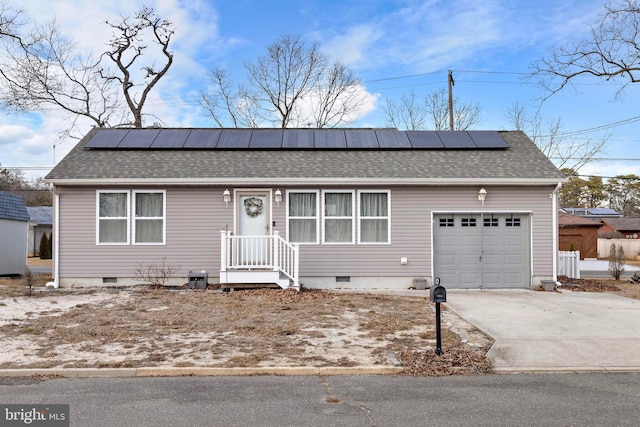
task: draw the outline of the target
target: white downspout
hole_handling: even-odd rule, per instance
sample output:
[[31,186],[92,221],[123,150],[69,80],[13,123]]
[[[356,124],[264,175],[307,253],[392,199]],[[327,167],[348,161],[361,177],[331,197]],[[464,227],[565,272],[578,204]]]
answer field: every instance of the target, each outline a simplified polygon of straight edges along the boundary
[[54,239],[53,262],[53,282],[46,282],[46,288],[52,287],[56,289],[59,288],[59,220],[59,194],[55,191],[55,187],[53,188],[54,198],[54,214],[53,233]]
[[558,233],[559,235],[558,226],[558,193],[563,183],[558,182],[551,196],[552,200],[553,236],[553,250],[552,279],[557,282],[558,254]]

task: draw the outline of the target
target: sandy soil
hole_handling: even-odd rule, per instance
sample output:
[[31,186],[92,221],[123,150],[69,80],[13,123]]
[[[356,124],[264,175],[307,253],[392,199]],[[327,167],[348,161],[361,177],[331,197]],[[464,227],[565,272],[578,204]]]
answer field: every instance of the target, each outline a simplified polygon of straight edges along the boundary
[[[424,298],[305,291],[261,290],[231,292],[155,290],[141,287],[133,290],[79,292],[39,291],[31,297],[14,294],[0,299],[0,338],[3,344],[0,354],[0,367],[128,367],[151,366],[354,366],[391,365],[397,358],[411,364],[426,364],[433,374],[448,372],[486,371],[489,367],[484,355],[492,343],[491,339],[447,310],[443,310],[443,350],[452,357],[444,358],[434,356],[435,334],[435,318],[432,304]],[[412,369],[411,374],[424,374],[424,367]]]

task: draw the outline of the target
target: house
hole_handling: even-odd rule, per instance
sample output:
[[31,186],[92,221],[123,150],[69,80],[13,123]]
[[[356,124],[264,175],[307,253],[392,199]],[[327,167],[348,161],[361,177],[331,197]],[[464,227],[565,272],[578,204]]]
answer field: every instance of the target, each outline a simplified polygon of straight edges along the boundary
[[565,213],[586,218],[595,219],[599,220],[605,218],[621,218],[622,214],[613,209],[609,208],[603,208],[599,207],[593,208],[568,208],[566,207],[561,209]]
[[29,256],[39,256],[40,242],[43,234],[46,234],[50,238],[52,234],[52,229],[53,207],[49,206],[36,206],[32,207],[26,207],[30,218],[28,236],[28,252]]
[[557,192],[565,177],[521,131],[400,131],[393,129],[95,129],[91,130],[46,177],[54,192],[54,287],[140,284],[135,274],[136,266],[167,265],[179,268],[168,284],[185,284],[190,271],[207,271],[209,283],[276,283],[282,287],[407,289],[438,277],[446,288],[534,288],[544,279],[555,279],[557,242]]
[[640,239],[640,218],[631,218],[627,217],[625,218],[611,218],[601,219],[602,227],[598,234],[598,238],[611,239]]
[[559,236],[559,250],[564,251],[575,250],[580,251],[580,259],[590,258],[597,259],[598,255],[598,231],[602,224],[601,222],[587,218],[566,213],[561,212],[558,214]]
[[26,267],[27,253],[27,226],[29,218],[23,199],[19,196],[4,191],[0,191],[0,275],[21,275]]

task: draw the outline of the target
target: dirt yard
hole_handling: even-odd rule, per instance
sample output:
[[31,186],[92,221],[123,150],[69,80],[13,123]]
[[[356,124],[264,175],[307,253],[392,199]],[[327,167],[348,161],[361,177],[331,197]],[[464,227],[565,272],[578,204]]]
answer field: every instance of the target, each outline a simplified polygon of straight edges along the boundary
[[0,338],[3,344],[0,354],[0,368],[190,366],[222,367],[315,366],[390,366],[400,360],[407,375],[445,375],[489,372],[491,366],[485,356],[492,343],[491,339],[444,308],[442,332],[442,356],[435,355],[435,317],[433,305],[425,298],[311,291],[300,292],[268,289],[229,292],[175,289],[153,289],[143,286],[130,289],[81,291],[45,290],[42,286],[50,278],[35,275],[31,295],[21,279],[0,279]]

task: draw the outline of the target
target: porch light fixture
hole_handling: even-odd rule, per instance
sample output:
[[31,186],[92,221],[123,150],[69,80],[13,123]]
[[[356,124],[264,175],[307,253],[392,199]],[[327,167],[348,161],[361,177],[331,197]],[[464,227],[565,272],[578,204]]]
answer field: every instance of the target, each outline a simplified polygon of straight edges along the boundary
[[277,189],[274,194],[274,199],[277,205],[278,205],[282,202],[283,198],[282,193],[279,189]]
[[484,207],[484,203],[486,198],[487,192],[485,188],[481,188],[478,192],[478,201],[480,201]]
[[228,189],[224,189],[226,190],[223,193],[223,199],[226,206],[231,202],[231,195]]

